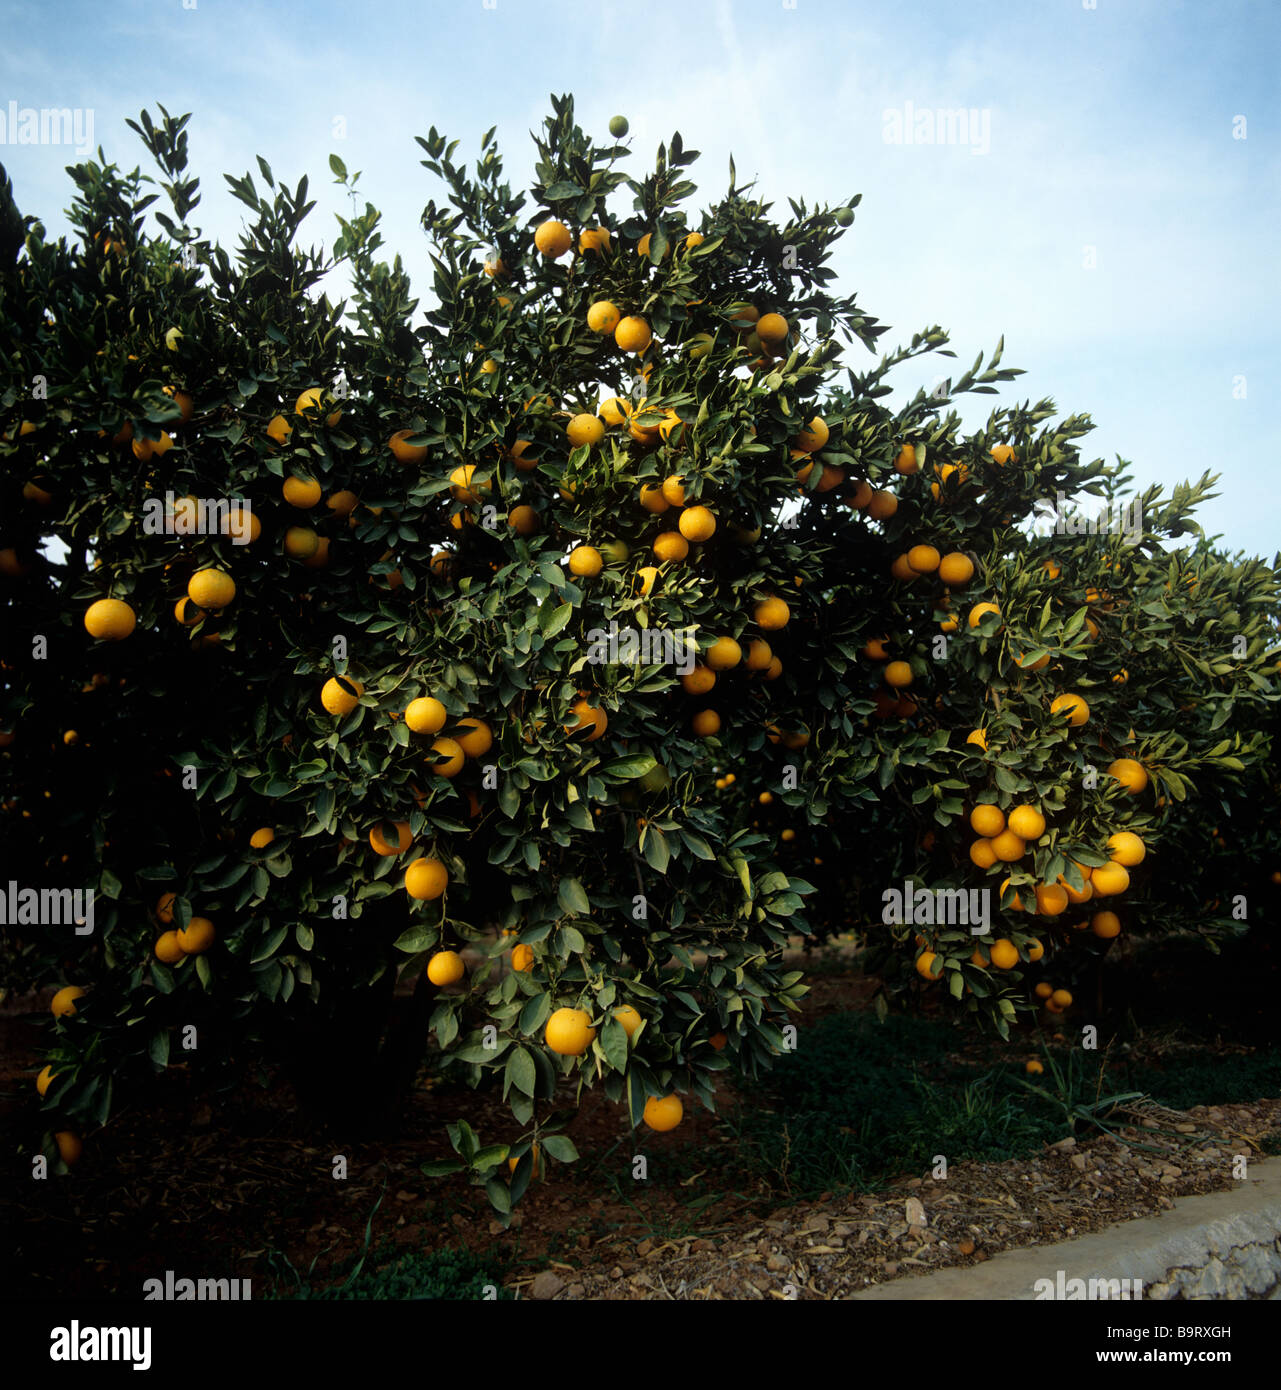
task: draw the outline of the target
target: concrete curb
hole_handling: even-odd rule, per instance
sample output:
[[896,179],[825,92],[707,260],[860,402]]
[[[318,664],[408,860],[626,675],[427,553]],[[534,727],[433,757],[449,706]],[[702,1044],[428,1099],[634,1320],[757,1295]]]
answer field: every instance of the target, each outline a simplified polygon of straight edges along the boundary
[[1065,1279],[1141,1279],[1146,1289],[1165,1280],[1168,1270],[1200,1266],[1226,1258],[1233,1249],[1256,1244],[1272,1246],[1281,1236],[1281,1157],[1250,1163],[1250,1176],[1231,1190],[1177,1200],[1173,1209],[1159,1216],[1138,1219],[1073,1241],[1002,1252],[980,1265],[897,1279],[850,1296],[857,1300],[1035,1300],[1038,1296],[1035,1281]]

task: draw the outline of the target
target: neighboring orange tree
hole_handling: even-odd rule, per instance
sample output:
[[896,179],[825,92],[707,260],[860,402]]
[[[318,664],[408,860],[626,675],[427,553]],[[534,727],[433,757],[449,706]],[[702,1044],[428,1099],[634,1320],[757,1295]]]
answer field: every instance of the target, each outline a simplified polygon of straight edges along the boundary
[[[186,172],[185,118],[139,121],[169,205],[149,234],[145,180],[92,164],[75,167],[77,243],[50,241],[4,189],[0,217],[0,322],[6,342],[0,597],[6,612],[1,723],[6,839],[27,881],[97,889],[96,932],[9,929],[8,978],[86,987],[58,1022],[44,1107],[61,1132],[106,1119],[116,1084],[260,1043],[290,1062],[304,1095],[368,1098],[411,1082],[430,1031],[443,1064],[500,1084],[520,1129],[512,1188],[497,1179],[510,1146],[452,1126],[458,1158],[504,1207],[531,1177],[533,1142],[558,1161],[575,1157],[552,1103],[560,1077],[595,1084],[655,1130],[680,1122],[682,1093],[710,1103],[718,1071],[768,1067],[804,984],[781,958],[789,934],[881,912],[881,894],[913,873],[928,888],[998,883],[1005,873],[971,860],[966,823],[977,802],[1033,806],[1010,887],[1084,890],[1073,864],[1103,867],[1113,831],[1137,832],[1155,852],[1174,824],[1194,824],[1184,792],[1258,762],[1268,744],[1246,721],[1275,699],[1275,571],[1216,559],[1165,551],[1207,483],[1150,505],[1138,547],[1107,537],[1033,537],[1019,523],[1053,490],[1118,492],[1124,475],[1079,458],[1080,416],[1052,426],[1049,401],[1001,411],[968,436],[948,403],[1016,375],[994,359],[895,413],[884,404],[893,367],[947,347],[940,328],[835,385],[844,343],[872,348],[886,329],[831,285],[827,258],[856,206],[793,209],[785,224],[737,180],[696,219],[686,212],[694,153],[675,134],[643,179],[623,173],[624,145],[593,143],[560,98],[543,130],[530,194],[510,190],[490,131],[470,175],[434,129],[419,143],[450,201],[423,209],[432,263],[432,305],[420,312],[402,259],[380,260],[379,216],[330,157],[353,202],[330,257],[295,245],[310,203],[269,170],[227,181],[251,215],[234,258],[191,226],[198,185]],[[964,929],[927,927],[907,956],[1002,1028],[1028,990],[1022,964],[1045,936],[1007,912],[977,954]],[[179,534],[205,500],[251,502],[244,534]],[[627,632],[697,642],[694,670],[628,648]],[[1103,769],[1132,755],[1150,783],[1132,798]],[[389,1027],[391,988],[405,974],[417,979],[412,1010]],[[1068,692],[1089,702],[1089,722],[1069,729],[1052,698]],[[149,532],[145,508],[170,492],[172,532]],[[333,303],[320,284],[338,266],[351,278],[351,303]],[[612,630],[620,660],[594,660]],[[175,1051],[190,1024],[199,1049]]]

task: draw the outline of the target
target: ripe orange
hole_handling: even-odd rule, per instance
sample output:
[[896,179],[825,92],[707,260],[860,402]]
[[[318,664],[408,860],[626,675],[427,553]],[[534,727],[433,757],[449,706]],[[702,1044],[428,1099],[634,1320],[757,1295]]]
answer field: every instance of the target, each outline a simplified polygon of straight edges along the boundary
[[530,441],[524,440],[517,440],[507,452],[507,456],[513,463],[516,469],[521,472],[531,472],[536,468],[538,460],[536,456],[529,456],[527,451],[533,447]]
[[1051,997],[1053,1003],[1057,1005],[1060,1009],[1067,1009],[1073,1004],[1073,997],[1068,990],[1060,988],[1053,991]]
[[483,720],[473,717],[469,717],[459,720],[459,727],[468,731],[456,734],[455,740],[466,756],[472,758],[479,758],[489,751],[493,744],[493,735],[490,726]]
[[53,1136],[61,1159],[67,1166],[75,1165],[82,1153],[82,1142],[78,1135],[71,1131],[59,1131]]
[[447,712],[443,704],[433,697],[419,697],[411,701],[404,714],[406,724],[413,732],[423,734],[437,734],[447,720]]
[[293,558],[306,560],[312,558],[318,553],[320,546],[320,538],[315,530],[308,527],[289,527],[285,532],[283,546],[285,553]]
[[782,342],[787,338],[789,331],[788,321],[781,315],[777,313],[766,313],[757,320],[755,327],[756,334],[764,344],[771,346]]
[[216,611],[226,607],[235,598],[236,586],[232,577],[220,569],[206,568],[197,571],[189,581],[187,593],[193,604],[202,609]]
[[620,312],[612,302],[607,300],[595,301],[589,308],[587,315],[587,323],[590,330],[598,334],[607,335],[614,333],[622,317]]
[[84,996],[85,990],[79,986],[66,986],[56,992],[51,1001],[50,1007],[52,1015],[57,1018],[73,1015],[78,1012],[75,1006],[75,1001]]
[[969,816],[970,825],[977,835],[990,839],[1000,834],[1006,829],[1006,820],[1004,814],[994,805],[983,803],[975,806]]
[[631,403],[624,398],[615,396],[604,399],[598,410],[598,415],[610,426],[621,426],[626,424],[632,413]]
[[603,560],[599,551],[588,545],[579,545],[569,554],[568,567],[575,576],[589,578],[599,575],[603,566]]
[[374,826],[369,833],[369,842],[372,849],[380,856],[391,857],[402,853],[409,848],[412,840],[408,821],[393,822],[396,835],[395,841],[388,841],[384,835],[381,824]]
[[535,232],[535,244],[542,256],[552,259],[558,257],[571,248],[572,236],[569,229],[561,221],[550,219],[540,224]]
[[898,508],[898,498],[894,493],[884,490],[874,490],[866,506],[868,516],[874,520],[887,520],[894,516]]
[[1146,854],[1146,847],[1141,837],[1131,831],[1120,831],[1111,835],[1107,842],[1109,856],[1113,863],[1129,868],[1134,867],[1143,862]]
[[179,933],[171,929],[161,934],[155,944],[154,951],[156,958],[166,965],[175,965],[185,958],[185,952],[180,944]]
[[1089,706],[1079,694],[1067,693],[1057,696],[1051,703],[1051,714],[1066,713],[1068,726],[1081,727],[1089,719]]
[[688,695],[702,695],[708,693],[716,683],[716,673],[704,664],[697,663],[691,671],[681,676],[681,684]]
[[793,442],[796,447],[806,452],[810,452],[823,448],[827,443],[830,436],[830,429],[821,417],[815,416],[810,420],[809,424],[796,435]]
[[415,860],[407,867],[405,875],[405,887],[409,896],[419,901],[428,901],[437,899],[443,894],[449,883],[449,873],[444,864],[434,857],[424,857]]
[[308,509],[318,504],[322,496],[321,484],[313,478],[305,479],[292,475],[284,480],[281,493],[288,504],[299,509]]
[[640,316],[634,315],[621,319],[614,330],[615,343],[621,351],[638,354],[645,352],[652,342],[652,332],[646,319]]
[[1121,928],[1120,920],[1116,913],[1106,910],[1095,912],[1091,920],[1091,929],[1096,936],[1103,939],[1111,939],[1119,935]]
[[487,493],[492,489],[489,481],[477,482],[473,488],[472,481],[477,467],[473,464],[465,464],[456,468],[450,473],[451,493],[456,500],[468,503],[478,503],[483,500],[481,494]]
[[130,635],[136,627],[136,616],[130,605],[121,600],[107,598],[98,600],[89,607],[84,616],[84,625],[89,635],[99,640],[120,640]]
[[511,966],[513,971],[517,973],[526,973],[531,969],[534,961],[534,952],[529,945],[521,943],[513,947],[511,954]]
[[667,511],[671,505],[664,495],[661,484],[643,484],[640,491],[640,503],[650,513],[657,514]]
[[216,938],[216,929],[209,919],[193,915],[186,928],[177,933],[178,944],[186,955],[201,954],[211,946]]
[[1013,942],[1005,938],[994,941],[990,951],[991,962],[997,969],[1006,970],[1014,968],[1019,963],[1019,953]]
[[918,573],[932,573],[938,569],[941,562],[940,552],[933,546],[925,544],[919,544],[911,547],[907,553],[908,564]]
[[1021,804],[1011,809],[1008,819],[1009,828],[1024,840],[1031,841],[1037,840],[1045,833],[1046,823],[1044,816],[1034,807],[1026,804]]
[[465,976],[464,962],[459,954],[452,950],[442,950],[434,953],[428,962],[426,972],[430,982],[440,988],[457,982]]
[[1112,896],[1123,892],[1129,887],[1130,881],[1129,871],[1122,863],[1111,862],[1095,869],[1091,879],[1095,894],[1100,897]]
[[1013,448],[1005,443],[991,447],[991,456],[998,465],[1003,465],[1017,457]]
[[579,251],[584,254],[591,252],[603,253],[609,249],[610,243],[610,230],[606,227],[587,227],[581,231],[579,241]]
[[684,478],[680,475],[666,477],[661,486],[663,496],[670,505],[680,507],[685,504]]
[[1147,787],[1149,779],[1148,773],[1141,763],[1132,758],[1122,758],[1113,761],[1106,770],[1108,774],[1121,783],[1131,795],[1137,795]]
[[591,1026],[589,1014],[580,1009],[563,1007],[553,1012],[548,1020],[545,1031],[545,1042],[550,1050],[564,1056],[580,1056],[587,1051],[596,1035],[596,1030]]
[[[974,576],[974,563],[962,552],[950,552],[942,557],[938,565],[939,578],[951,588],[960,588],[965,586]],[[909,561],[911,561],[911,552],[909,552]]]
[[275,838],[275,830],[270,827],[261,827],[251,834],[249,841],[251,847],[257,849],[264,848],[273,842]]
[[418,463],[425,459],[429,449],[424,445],[411,445],[404,441],[421,432],[416,429],[405,428],[396,431],[389,437],[388,446],[394,457],[403,464]]
[[694,733],[698,736],[704,738],[714,737],[719,731],[721,727],[720,715],[715,711],[709,709],[697,712],[692,718],[691,725]]
[[623,1005],[613,1010],[613,1017],[619,1022],[626,1032],[629,1042],[643,1021],[642,1017],[636,1009],[629,1005]]
[[786,602],[775,596],[770,596],[757,603],[753,611],[754,620],[758,627],[768,631],[779,630],[786,626],[790,617],[790,609]]
[[605,422],[594,414],[581,413],[572,417],[565,428],[571,447],[592,446],[600,442],[605,433]]
[[1069,903],[1069,896],[1065,889],[1057,884],[1051,885],[1043,885],[1036,886],[1035,894],[1037,910],[1043,916],[1058,916],[1064,912]]
[[527,537],[536,534],[539,529],[539,518],[537,512],[529,505],[523,504],[512,508],[508,515],[508,523],[518,536]]
[[903,444],[895,460],[894,467],[897,472],[904,475],[910,475],[917,472],[919,466],[917,461],[915,447],[911,444]]
[[910,685],[913,679],[913,673],[908,662],[899,660],[889,662],[885,668],[884,675],[887,684],[895,688],[904,688]]
[[727,670],[737,666],[742,659],[742,649],[737,641],[729,637],[718,637],[703,655],[706,665],[713,671]]
[[337,716],[344,717],[354,710],[364,692],[363,683],[344,677],[330,677],[322,687],[321,702],[328,713]]
[[35,1082],[38,1095],[42,1097],[46,1094],[57,1074],[53,1073],[51,1065],[46,1065],[39,1073]]
[[746,669],[754,671],[767,671],[774,659],[772,650],[767,642],[758,638],[752,638],[748,640],[744,662]]
[[292,431],[292,427],[283,415],[277,414],[269,421],[265,431],[272,440],[279,445],[283,445]]
[[[1023,911],[1024,905],[1016,889],[1006,910]],[[1001,883],[998,890],[998,904],[1003,900],[1011,881],[1007,876]]]
[[432,773],[448,779],[455,777],[462,768],[464,760],[464,752],[456,740],[447,737],[434,740],[430,749],[437,755],[437,759],[430,764]]
[[940,959],[935,952],[926,950],[917,957],[915,964],[916,971],[923,978],[930,981],[936,980],[941,976],[943,967]]
[[1043,1065],[1038,1059],[1029,1059],[1025,1065],[1025,1070],[1028,1075],[1042,1075],[1044,1071]]
[[1000,617],[1000,610],[997,604],[990,602],[985,602],[975,605],[970,611],[968,617],[968,626],[972,629],[977,628],[983,617],[988,613],[993,613]]
[[172,923],[174,915],[175,894],[170,891],[161,895],[157,901],[155,910],[157,918],[161,923],[167,925]]
[[661,1098],[653,1097],[648,1098],[644,1106],[643,1117],[645,1124],[652,1130],[659,1132],[666,1132],[674,1129],[680,1124],[683,1117],[683,1106],[679,1096],[673,1093]]
[[696,505],[682,512],[678,524],[681,535],[690,542],[700,543],[709,540],[716,530],[716,520],[714,515],[706,506]]
[[918,578],[918,573],[911,567],[906,553],[902,553],[895,558],[890,567],[890,575],[901,582],[910,582]]
[[576,723],[564,726],[570,737],[579,734],[583,729],[591,728],[591,732],[584,735],[582,742],[593,742],[603,736],[607,729],[608,719],[604,710],[589,704],[587,700],[580,698],[571,707],[571,712],[575,717]]
[[689,552],[689,542],[677,531],[665,531],[656,536],[652,544],[652,549],[656,559],[661,563],[676,563],[685,559]]
[[1025,948],[1027,959],[1031,962],[1038,962],[1045,956],[1045,948],[1042,942],[1038,939],[1033,938]]
[[1051,997],[1053,990],[1053,986],[1047,982],[1041,981],[1036,984],[1034,988],[1034,992],[1037,997],[1043,999],[1047,999]]
[[992,847],[998,859],[1005,863],[1014,862],[1023,857],[1026,851],[1026,845],[1022,838],[1007,828],[992,838]]
[[986,869],[992,866],[996,861],[996,854],[991,842],[990,838],[983,837],[974,841],[971,845],[969,851],[971,862],[980,868]]

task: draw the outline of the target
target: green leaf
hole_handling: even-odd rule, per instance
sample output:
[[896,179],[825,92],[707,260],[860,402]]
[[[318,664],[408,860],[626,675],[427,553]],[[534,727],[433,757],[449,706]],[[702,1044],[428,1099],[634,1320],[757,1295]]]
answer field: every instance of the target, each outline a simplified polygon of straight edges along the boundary
[[405,931],[392,943],[395,949],[410,955],[424,950],[435,944],[439,935],[438,928],[425,924],[416,924]]
[[580,1156],[574,1144],[568,1136],[561,1134],[545,1135],[542,1140],[542,1147],[549,1156],[561,1162],[577,1162]]
[[536,1075],[533,1059],[524,1047],[518,1047],[509,1055],[505,1069],[504,1094],[512,1086],[525,1095],[532,1098],[535,1093]]
[[557,892],[559,902],[564,911],[587,917],[590,913],[590,901],[580,881],[572,876],[560,880]]
[[252,955],[250,959],[251,964],[257,964],[271,959],[279,948],[288,933],[288,925],[283,923],[273,927],[265,934]]

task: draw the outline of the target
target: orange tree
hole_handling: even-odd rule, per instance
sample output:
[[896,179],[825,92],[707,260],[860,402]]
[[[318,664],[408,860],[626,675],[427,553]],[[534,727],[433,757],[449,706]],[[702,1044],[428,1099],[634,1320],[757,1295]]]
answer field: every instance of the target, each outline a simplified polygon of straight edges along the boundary
[[[77,166],[76,243],[50,241],[5,190],[0,215],[0,304],[8,350],[3,408],[3,769],[9,842],[32,880],[96,889],[95,932],[9,928],[8,976],[85,988],[60,1004],[42,1093],[51,1129],[104,1121],[117,1084],[260,1042],[290,1062],[304,1095],[364,1097],[411,1081],[430,1031],[444,1065],[502,1089],[520,1129],[511,1191],[494,1176],[510,1148],[452,1126],[458,1158],[504,1207],[529,1181],[534,1141],[553,1159],[575,1156],[552,1102],[561,1078],[599,1084],[637,1121],[664,1130],[731,1065],[753,1074],[789,1043],[781,1025],[805,987],[781,959],[788,932],[824,923],[839,889],[871,902],[909,871],[934,888],[974,877],[959,828],[975,801],[1036,803],[1048,823],[1010,877],[1054,881],[1101,862],[1114,825],[1151,833],[1148,813],[1083,772],[1135,746],[1178,804],[1195,765],[1228,776],[1262,754],[1261,740],[1181,725],[1173,697],[1263,702],[1273,691],[1255,650],[1220,674],[1205,645],[1204,616],[1250,635],[1272,573],[1242,575],[1230,623],[1211,577],[1160,596],[1161,536],[1185,525],[1191,493],[1149,520],[1134,552],[1038,541],[1016,528],[1048,487],[1115,489],[1117,476],[1076,454],[1083,418],[1050,427],[1051,404],[1002,411],[969,437],[946,404],[1015,375],[993,360],[894,413],[884,403],[892,367],[947,346],[937,327],[836,387],[843,342],[873,348],[884,328],[831,285],[826,259],[856,206],[793,210],[783,225],[738,180],[696,219],[686,212],[694,154],[674,135],[643,179],[624,173],[625,146],[592,142],[561,98],[537,141],[536,184],[513,193],[490,131],[470,174],[434,129],[419,143],[450,201],[425,206],[433,302],[420,312],[401,258],[380,260],[379,218],[335,156],[330,165],[353,199],[330,256],[295,244],[311,203],[267,168],[227,183],[251,214],[234,258],[190,225],[199,187],[186,171],[185,117],[135,125],[161,170],[162,213],[140,172]],[[955,934],[920,933],[955,992],[1002,1026],[1023,995],[1021,972],[972,967]],[[1179,645],[1143,634],[1163,601],[1193,663],[1184,683],[1142,684]],[[1093,726],[1070,734],[1044,697],[1061,686],[1091,700]],[[391,989],[399,976],[416,979],[412,1009],[389,1026]],[[350,303],[332,303],[321,282],[338,267],[351,279]],[[246,500],[253,517],[215,516],[206,503]],[[1001,610],[971,626],[971,598]]]

